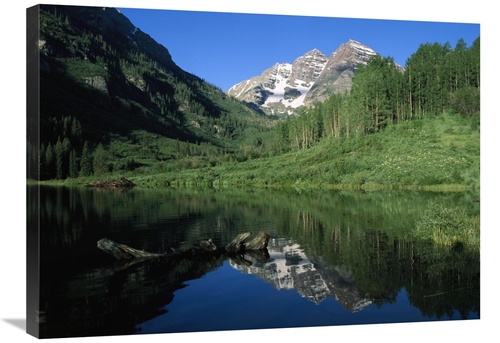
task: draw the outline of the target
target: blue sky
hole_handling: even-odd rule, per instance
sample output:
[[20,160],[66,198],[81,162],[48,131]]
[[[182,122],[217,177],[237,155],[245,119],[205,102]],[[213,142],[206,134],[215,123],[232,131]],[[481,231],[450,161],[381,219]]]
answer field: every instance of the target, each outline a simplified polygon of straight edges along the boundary
[[157,10],[130,8],[118,8],[135,25],[169,50],[175,63],[185,70],[199,76],[225,90],[239,82],[260,74],[278,62],[292,62],[298,57],[315,48],[330,56],[341,44],[353,39],[367,45],[384,57],[392,56],[398,64],[404,66],[407,60],[418,48],[420,44],[437,42],[441,44],[449,42],[453,48],[459,39],[463,38],[469,47],[480,34],[480,24],[461,23],[338,18],[330,17],[212,12],[168,10]]

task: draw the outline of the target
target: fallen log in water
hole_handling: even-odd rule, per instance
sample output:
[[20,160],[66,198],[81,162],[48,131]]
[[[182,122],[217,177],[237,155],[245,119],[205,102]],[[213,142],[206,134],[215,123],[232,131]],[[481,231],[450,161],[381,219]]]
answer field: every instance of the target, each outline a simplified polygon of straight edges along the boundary
[[159,257],[164,258],[186,257],[204,254],[218,254],[222,253],[235,254],[239,254],[247,252],[267,250],[267,246],[269,241],[270,236],[266,233],[261,231],[249,242],[244,241],[252,235],[249,231],[238,235],[224,248],[218,248],[211,239],[205,240],[189,248],[176,250],[170,253],[153,253],[135,249],[125,245],[113,241],[106,238],[101,239],[97,243],[97,247],[107,253],[120,260],[142,259],[155,258]]
[[149,258],[162,256],[165,254],[159,254],[151,253],[135,249],[119,243],[113,241],[106,238],[103,238],[97,242],[97,247],[102,250],[110,254],[117,259],[122,259],[129,260],[135,258]]

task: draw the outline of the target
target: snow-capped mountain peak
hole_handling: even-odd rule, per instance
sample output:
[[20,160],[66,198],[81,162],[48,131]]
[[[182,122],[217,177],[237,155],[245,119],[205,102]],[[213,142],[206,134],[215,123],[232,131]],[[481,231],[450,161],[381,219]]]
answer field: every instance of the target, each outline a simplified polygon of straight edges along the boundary
[[371,57],[377,54],[374,50],[359,42],[352,39],[343,44],[328,57],[316,48],[295,59],[294,63],[277,63],[272,67],[266,70],[260,75],[239,83],[228,89],[227,94],[258,107],[267,114],[280,115],[287,115],[294,114],[299,107],[312,104],[318,101],[324,101],[334,92],[343,92],[350,89],[355,68],[359,64],[366,64]]

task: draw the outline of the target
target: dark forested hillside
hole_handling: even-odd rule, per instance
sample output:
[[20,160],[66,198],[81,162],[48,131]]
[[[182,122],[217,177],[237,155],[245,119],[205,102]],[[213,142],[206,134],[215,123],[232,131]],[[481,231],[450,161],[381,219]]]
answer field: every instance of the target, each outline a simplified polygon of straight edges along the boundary
[[[133,169],[150,161],[165,161],[183,155],[208,155],[215,156],[236,150],[246,140],[262,141],[257,137],[270,130],[269,120],[254,112],[240,102],[230,98],[217,87],[179,68],[172,59],[167,49],[157,43],[145,33],[134,27],[132,23],[116,9],[99,7],[53,6],[41,5],[40,10],[40,36],[38,40],[40,55],[40,175],[42,179],[71,177],[90,173],[99,174],[98,170],[84,171],[85,151],[93,158],[99,146],[106,154],[106,165],[100,169],[106,172],[115,169]],[[33,142],[29,142],[28,151],[36,151]],[[37,179],[36,171],[32,169],[30,177]]]

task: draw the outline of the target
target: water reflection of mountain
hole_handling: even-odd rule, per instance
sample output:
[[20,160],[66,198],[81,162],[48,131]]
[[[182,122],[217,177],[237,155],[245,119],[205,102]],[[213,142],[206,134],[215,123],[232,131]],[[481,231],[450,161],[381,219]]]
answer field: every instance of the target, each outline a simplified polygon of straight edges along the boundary
[[317,304],[331,296],[341,304],[343,308],[352,312],[358,312],[373,303],[368,299],[361,297],[356,289],[353,272],[341,267],[331,267],[319,258],[308,258],[300,246],[292,240],[281,238],[272,238],[268,244],[269,260],[265,263],[254,261],[251,266],[236,263],[230,260],[230,265],[246,274],[256,275],[279,290],[294,290],[303,297]]

